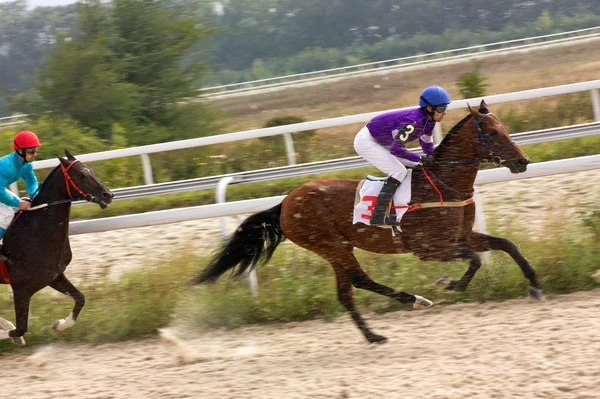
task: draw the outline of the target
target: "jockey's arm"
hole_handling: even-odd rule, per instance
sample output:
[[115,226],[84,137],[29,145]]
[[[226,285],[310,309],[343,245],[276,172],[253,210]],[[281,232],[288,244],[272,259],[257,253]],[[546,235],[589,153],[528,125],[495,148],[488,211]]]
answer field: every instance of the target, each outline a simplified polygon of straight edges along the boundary
[[434,146],[433,139],[432,135],[423,134],[419,139],[419,143],[422,149],[424,154],[428,156],[432,154],[435,148]]
[[[420,162],[420,156],[416,153],[409,151],[404,145],[394,141],[390,147],[390,153],[398,158],[410,162],[402,162],[410,166],[414,166]],[[413,165],[410,164],[413,163]]]
[[34,195],[38,189],[38,181],[33,171],[33,168],[31,164],[26,164],[23,168],[21,175],[23,179],[26,184],[27,191],[30,197]]
[[20,203],[20,199],[18,197],[8,190],[7,186],[13,182],[0,170],[0,203],[13,207],[18,207]]

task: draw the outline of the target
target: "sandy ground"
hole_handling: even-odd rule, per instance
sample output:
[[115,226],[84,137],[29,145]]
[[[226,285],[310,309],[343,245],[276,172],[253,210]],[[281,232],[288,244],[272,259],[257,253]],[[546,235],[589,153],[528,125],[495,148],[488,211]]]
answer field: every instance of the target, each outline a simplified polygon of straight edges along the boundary
[[[116,278],[125,271],[167,258],[173,253],[190,250],[205,253],[211,251],[219,244],[221,237],[221,219],[206,219],[167,225],[146,227],[72,236],[71,242],[74,258],[66,273],[72,281],[77,282],[83,279],[89,281],[101,276],[106,275]],[[580,218],[577,212],[589,210],[600,203],[600,169],[577,173],[520,180],[476,186],[476,190],[484,201],[483,207],[487,224],[510,225],[516,218],[521,226],[526,226],[533,233],[540,231],[558,219],[565,218],[573,222]],[[233,232],[241,219],[234,217],[227,217],[229,232]],[[283,245],[294,245],[286,241]]]
[[4,396],[31,399],[72,397],[80,399],[121,398],[261,398],[424,398],[428,399],[457,398],[600,398],[600,337],[597,333],[600,329],[600,290],[551,298],[544,302],[521,299],[498,303],[454,305],[410,312],[400,311],[377,316],[369,315],[368,320],[375,331],[386,335],[391,341],[380,346],[366,344],[348,317],[342,317],[332,322],[317,321],[248,327],[229,332],[213,332],[182,338],[182,333],[167,332],[171,341],[156,339],[139,342],[101,345],[60,345],[44,347],[31,354],[4,355],[0,361],[5,372],[2,378]]
[[[386,345],[367,345],[349,317],[343,316],[332,322],[319,321],[253,326],[231,331],[187,332],[167,329],[161,339],[102,345],[58,344],[1,355],[0,366],[6,371],[2,378],[4,396],[33,399],[70,397],[81,399],[136,398],[282,398],[462,398],[578,398],[600,398],[600,316],[600,290],[550,298],[542,303],[524,299],[496,303],[437,306],[424,311],[400,311],[381,315],[365,314],[372,329],[390,339]],[[71,239],[75,258],[68,271],[73,280],[92,279],[105,274],[116,277],[124,271],[161,258],[171,251],[192,249],[201,252],[213,249],[220,237],[220,220],[202,220],[171,225],[75,236]],[[478,187],[489,217],[506,224],[516,215],[534,231],[552,217],[578,218],[576,212],[600,201],[600,170],[563,176],[540,178]],[[107,259],[102,266],[91,268],[97,258]],[[231,228],[237,223],[237,218],[230,218]]]

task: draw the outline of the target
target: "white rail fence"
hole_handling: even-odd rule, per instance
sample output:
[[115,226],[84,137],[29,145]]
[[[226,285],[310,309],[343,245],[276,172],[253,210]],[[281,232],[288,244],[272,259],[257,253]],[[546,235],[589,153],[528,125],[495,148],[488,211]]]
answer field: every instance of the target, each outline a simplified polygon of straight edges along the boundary
[[[70,227],[70,234],[81,234],[104,231],[165,224],[208,218],[222,217],[241,214],[259,212],[275,205],[282,201],[285,196],[276,196],[264,198],[207,205],[166,210],[92,220],[71,222]],[[480,171],[477,176],[475,184],[483,184],[575,172],[600,168],[600,155],[587,156],[563,160],[552,161],[529,165],[528,170],[521,174],[511,174],[507,168],[502,168]],[[478,222],[481,227],[483,222],[481,215],[478,215]],[[481,209],[481,203],[477,206]],[[485,230],[480,227],[481,232]]]
[[418,67],[428,65],[467,60],[471,58],[488,56],[563,44],[569,42],[593,39],[600,37],[600,27],[582,29],[553,34],[537,36],[472,46],[424,54],[384,60],[342,67],[249,81],[202,88],[200,92],[208,92],[201,97],[223,97],[228,95],[251,94],[267,89],[282,88],[354,76],[358,74],[362,75],[385,71]]
[[[287,160],[290,165],[296,164],[294,147],[291,133],[361,123],[365,123],[375,116],[385,111],[372,112],[347,116],[267,128],[258,129],[199,138],[108,151],[79,155],[78,158],[83,162],[99,161],[131,156],[141,156],[143,165],[146,184],[152,184],[153,180],[149,154],[238,141],[280,135],[284,135],[286,142]],[[483,99],[490,105],[580,92],[589,91],[591,95],[594,119],[600,122],[600,97],[598,93],[600,86],[600,80],[599,80],[535,89],[503,94],[492,95],[455,101],[449,106],[449,110],[466,108],[467,104],[476,105]],[[36,169],[55,167],[59,162],[55,159],[34,162],[32,166]],[[407,109],[412,107],[405,107],[399,109]]]

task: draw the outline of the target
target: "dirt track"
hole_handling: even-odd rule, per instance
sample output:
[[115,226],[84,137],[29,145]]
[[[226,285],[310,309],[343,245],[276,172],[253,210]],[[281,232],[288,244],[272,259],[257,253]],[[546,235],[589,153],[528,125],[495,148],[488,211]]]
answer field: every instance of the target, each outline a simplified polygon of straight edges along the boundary
[[[137,342],[102,345],[56,345],[39,348],[34,354],[18,353],[1,356],[0,365],[7,371],[2,378],[4,395],[8,397],[100,399],[117,398],[282,398],[475,398],[600,398],[600,290],[547,299],[540,304],[527,299],[497,303],[454,305],[413,312],[400,311],[383,315],[366,315],[373,330],[388,337],[390,341],[382,346],[367,345],[349,317],[342,317],[332,322],[321,321],[255,326],[229,332],[215,331],[192,335],[167,330],[166,340],[156,339]],[[190,246],[199,251],[210,250],[218,239],[219,220],[209,220],[160,227],[160,235],[155,227],[74,236],[72,242],[75,258],[68,271],[73,280],[92,279],[104,274],[116,277],[123,272],[144,264],[180,247]],[[501,223],[516,215],[533,232],[555,217],[577,218],[576,212],[600,202],[600,171],[589,171],[558,178],[550,177],[481,186],[480,191],[488,214]],[[106,258],[106,263],[92,268],[98,258]]]
[[400,311],[379,316],[370,315],[368,320],[375,331],[386,335],[391,340],[383,346],[367,345],[348,317],[342,317],[333,322],[316,321],[251,327],[228,332],[211,332],[181,341],[154,340],[106,345],[56,346],[42,348],[32,355],[13,354],[3,357],[0,363],[7,372],[2,376],[5,397],[98,399],[103,398],[261,398],[425,398],[429,399],[454,398],[600,398],[600,335],[600,290],[548,299],[540,304],[526,298],[499,303],[454,305],[410,312]]

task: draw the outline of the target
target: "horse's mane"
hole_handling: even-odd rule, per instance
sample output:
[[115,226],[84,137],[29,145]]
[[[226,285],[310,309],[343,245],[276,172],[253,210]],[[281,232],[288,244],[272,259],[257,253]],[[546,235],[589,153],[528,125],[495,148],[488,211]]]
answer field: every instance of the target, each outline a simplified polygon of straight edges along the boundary
[[48,175],[44,180],[42,183],[40,183],[36,194],[34,198],[34,203],[36,202],[35,199],[36,199],[40,198],[40,194],[42,194],[46,182],[56,173],[60,168],[60,164],[54,168]]
[[[439,152],[446,151],[447,148],[452,146],[452,142],[456,135],[456,133],[460,131],[466,123],[466,122],[472,118],[472,114],[468,114],[451,129],[444,138],[440,144],[436,147],[435,152]],[[486,114],[490,112],[486,108],[479,108],[479,112]]]

